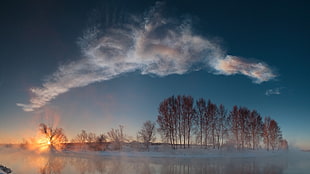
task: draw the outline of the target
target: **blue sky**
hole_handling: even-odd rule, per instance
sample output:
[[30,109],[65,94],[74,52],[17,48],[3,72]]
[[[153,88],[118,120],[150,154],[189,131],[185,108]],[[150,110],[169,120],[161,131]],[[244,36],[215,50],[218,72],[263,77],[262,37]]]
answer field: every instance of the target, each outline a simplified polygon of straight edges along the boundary
[[59,127],[63,127],[70,138],[83,129],[97,133],[104,133],[120,124],[124,125],[129,135],[133,137],[145,120],[156,120],[158,105],[163,99],[172,95],[191,95],[196,99],[201,98],[210,99],[217,104],[223,104],[229,109],[236,105],[258,110],[264,116],[270,116],[279,122],[285,138],[293,145],[303,148],[310,148],[309,107],[309,60],[307,52],[309,45],[309,14],[306,10],[308,2],[274,2],[221,1],[217,2],[207,1],[167,1],[164,5],[151,1],[145,2],[132,0],[125,4],[120,1],[63,2],[59,1],[44,1],[13,2],[2,5],[0,16],[2,23],[0,35],[2,39],[0,56],[2,61],[0,67],[0,142],[18,142],[22,139],[35,134],[36,126],[41,122],[52,122],[50,116]]

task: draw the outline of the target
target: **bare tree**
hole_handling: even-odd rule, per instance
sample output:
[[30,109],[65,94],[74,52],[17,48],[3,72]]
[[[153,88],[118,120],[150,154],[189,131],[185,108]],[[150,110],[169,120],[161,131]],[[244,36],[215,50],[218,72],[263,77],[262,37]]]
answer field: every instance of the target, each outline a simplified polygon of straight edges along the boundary
[[147,150],[149,151],[149,147],[152,141],[155,141],[155,123],[150,121],[146,121],[143,125],[141,129],[138,133],[138,137],[144,144]]
[[267,150],[270,150],[270,146],[271,146],[272,150],[276,150],[274,149],[279,145],[281,140],[282,140],[282,134],[277,122],[269,117],[266,117],[264,122],[263,133],[264,142]]
[[107,139],[107,136],[105,134],[101,134],[96,137],[96,142],[101,143],[105,143]]
[[183,140],[183,148],[186,148],[187,133],[186,133],[187,117],[186,113],[185,112],[187,111],[184,111],[185,105],[184,101],[185,96],[182,96],[181,99],[181,106],[180,110],[181,116],[181,120],[179,120],[181,123],[181,128],[180,128],[182,132]]
[[207,109],[205,100],[202,98],[200,98],[196,103],[196,116],[195,123],[197,130],[197,139],[201,146],[203,145],[203,137],[205,130],[204,132],[206,125],[206,115]]
[[177,148],[178,134],[178,115],[177,115],[179,111],[178,109],[179,109],[177,105],[177,101],[176,97],[173,96],[168,98],[168,105],[169,117],[168,122],[169,120],[170,129],[169,129],[171,137],[172,143],[173,144],[175,148]]
[[88,139],[88,132],[87,134],[86,130],[81,130],[81,132],[76,135],[71,141],[71,142],[76,144],[76,146],[77,144],[80,150],[84,150],[89,149],[89,144],[87,144],[90,139],[89,137]]
[[163,139],[169,141],[173,148],[177,148],[178,141],[185,149],[186,143],[189,148],[190,143],[193,126],[195,116],[194,101],[191,96],[179,96],[175,97],[173,96],[166,99],[160,103],[159,110],[159,114],[157,120],[159,127],[159,131]]
[[249,120],[249,128],[252,140],[252,148],[253,150],[257,148],[259,143],[260,136],[262,132],[263,127],[262,118],[259,113],[255,110],[253,110],[250,115]]
[[248,139],[249,135],[248,126],[249,125],[248,121],[249,123],[249,117],[250,113],[249,109],[248,109],[245,107],[240,107],[239,110],[239,116],[240,130],[241,146],[242,149],[244,149],[246,143],[248,142],[249,138]]
[[[195,118],[195,114],[194,105],[193,107],[194,102],[193,98],[190,96],[183,96],[183,102],[182,111],[184,122],[184,139],[185,141],[187,138],[187,147],[189,147],[190,146],[191,132],[193,126],[194,116]],[[184,140],[184,147],[185,147],[185,143],[186,144]]]
[[230,113],[229,118],[231,126],[231,131],[234,137],[234,144],[235,144],[237,149],[239,149],[239,132],[240,126],[239,111],[238,106],[235,105],[233,108],[233,109]]
[[204,133],[204,143],[206,148],[208,148],[208,142],[209,136],[211,129],[211,125],[212,121],[208,113],[208,109],[206,106],[206,111],[204,115],[204,127],[203,125],[204,131],[203,129]]
[[279,127],[277,122],[276,121],[272,119],[270,122],[269,130],[270,138],[270,143],[272,150],[275,150],[277,146],[278,146],[281,139],[282,139],[282,135],[280,129],[280,127]]
[[264,121],[263,130],[263,135],[264,143],[265,145],[267,150],[269,151],[270,139],[270,134],[269,130],[271,119],[270,117],[265,117]]
[[178,144],[184,148],[190,146],[192,139],[193,132],[196,136],[196,142],[201,145],[205,145],[206,149],[211,144],[213,148],[219,148],[223,145],[225,137],[238,149],[250,148],[254,149],[258,148],[262,136],[267,150],[269,150],[270,145],[273,150],[278,146],[279,146],[282,136],[278,123],[273,120],[272,126],[270,117],[265,118],[264,124],[261,117],[256,110],[251,111],[245,107],[234,106],[232,110],[227,115],[227,111],[223,105],[218,106],[209,100],[207,104],[202,98],[195,102],[195,108],[193,98],[190,96],[179,96],[175,97],[173,96],[166,99],[160,103],[158,110],[159,114],[157,118],[157,122],[159,126],[159,131],[164,141],[169,142],[173,149],[178,148]]
[[168,141],[174,149],[176,148],[177,140],[177,129],[178,131],[177,124],[178,126],[176,110],[175,105],[176,107],[176,101],[174,97],[174,96],[171,97],[166,99],[160,103],[159,110],[159,114],[157,118],[157,122],[159,126],[159,129],[158,129],[162,137],[163,142],[164,141]]
[[125,135],[123,131],[124,127],[125,126],[119,125],[119,128],[115,129],[112,128],[107,134],[109,139],[112,143],[114,151],[115,150],[121,150],[125,141],[126,141]]
[[[224,137],[228,133],[227,126],[227,111],[224,106],[225,105],[220,104],[218,108],[218,112],[217,127],[218,145],[219,143],[218,148],[222,145],[223,145]],[[220,139],[221,137],[221,141],[220,143]]]
[[[183,127],[181,122],[182,118],[182,107],[183,103],[182,96],[178,95],[175,100],[175,103],[176,107],[175,105],[176,115],[176,127],[177,137],[179,140],[179,145],[183,144],[182,143],[182,133],[183,135],[182,127]],[[178,143],[177,141],[176,143]]]
[[96,142],[97,138],[96,134],[91,132],[90,131],[87,135],[87,140],[86,138],[87,142],[88,143],[92,143]]
[[101,134],[97,136],[96,135],[96,139],[93,148],[96,150],[100,151],[104,151],[107,147],[107,142],[106,144],[107,140],[107,136],[105,134]]
[[209,121],[211,130],[211,135],[212,145],[215,150],[216,143],[215,136],[216,122],[217,108],[216,104],[212,103],[209,99],[208,101],[207,108],[207,120]]
[[46,142],[43,142],[48,144],[50,148],[50,150],[59,150],[63,148],[64,144],[65,143],[67,142],[67,138],[62,128],[53,128],[52,126],[48,127],[46,124],[42,123],[39,126],[39,130],[41,134],[44,138],[45,137]]
[[165,98],[165,100],[161,102],[158,110],[159,114],[157,118],[157,122],[159,126],[158,131],[161,135],[162,141],[165,142],[169,141],[172,147],[173,148],[174,148],[172,140],[169,129],[171,128],[171,127],[168,121],[169,120],[169,116],[167,100]]
[[77,134],[71,141],[71,142],[76,143],[80,143],[85,144],[86,143],[88,138],[87,139],[88,135],[87,132],[85,130],[81,130],[81,133]]

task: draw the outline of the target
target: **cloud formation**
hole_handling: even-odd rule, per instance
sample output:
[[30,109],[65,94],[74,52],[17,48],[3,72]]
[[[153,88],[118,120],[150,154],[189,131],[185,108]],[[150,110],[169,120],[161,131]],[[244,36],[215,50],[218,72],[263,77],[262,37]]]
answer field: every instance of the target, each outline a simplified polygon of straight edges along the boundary
[[273,72],[268,66],[268,65],[262,62],[251,62],[245,59],[239,57],[228,55],[223,59],[217,59],[213,67],[219,74],[229,75],[240,74],[250,77],[253,81],[254,83],[258,83],[259,84],[263,82],[268,81],[271,79],[275,78],[276,76]]
[[192,32],[190,19],[186,18],[182,19],[169,18],[161,15],[161,3],[157,3],[144,17],[131,16],[127,21],[120,25],[106,29],[103,33],[97,26],[87,29],[79,42],[84,57],[77,61],[60,66],[49,78],[45,80],[41,87],[37,87],[30,89],[33,95],[30,100],[30,104],[16,104],[22,107],[26,111],[31,111],[40,108],[48,103],[59,95],[69,91],[71,88],[83,87],[96,82],[100,82],[112,79],[122,74],[137,71],[144,75],[149,74],[160,76],[166,76],[172,74],[182,74],[203,69],[206,69],[215,74],[231,75],[240,74],[250,77],[254,83],[260,83],[271,80],[276,76],[266,63],[249,61],[243,58],[238,57],[225,54],[218,44],[207,38],[197,35]]
[[266,90],[265,94],[266,96],[275,95],[280,95],[281,94],[280,89],[281,88],[273,88],[275,89],[270,89]]

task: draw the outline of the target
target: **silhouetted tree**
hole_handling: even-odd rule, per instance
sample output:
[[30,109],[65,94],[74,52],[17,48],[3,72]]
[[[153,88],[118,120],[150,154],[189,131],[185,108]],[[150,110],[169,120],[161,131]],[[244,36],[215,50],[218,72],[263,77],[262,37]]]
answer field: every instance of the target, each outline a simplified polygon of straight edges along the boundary
[[87,142],[88,143],[92,143],[96,142],[97,138],[96,134],[91,132],[90,131],[87,135],[87,140],[86,138]]
[[96,134],[91,132],[87,133],[86,130],[81,130],[81,132],[74,137],[71,141],[73,143],[77,143],[79,146],[79,148],[84,150],[93,148],[94,145],[92,144],[95,143],[97,141],[97,137]]
[[240,123],[239,114],[239,110],[237,106],[234,106],[231,112],[230,113],[229,118],[231,126],[231,131],[234,137],[234,141],[237,149],[239,148],[239,135]]
[[126,138],[124,132],[123,133],[124,126],[120,125],[119,124],[119,128],[115,129],[112,128],[107,134],[109,139],[112,143],[114,151],[115,150],[121,150],[124,142],[126,141]]
[[195,123],[197,130],[197,140],[200,140],[198,141],[201,145],[202,146],[203,144],[203,136],[207,125],[206,124],[206,111],[207,113],[206,101],[202,98],[200,98],[196,103],[196,116]]
[[271,145],[272,150],[276,150],[275,149],[279,144],[282,138],[282,134],[277,122],[269,117],[266,117],[264,122],[263,133],[264,142],[266,146],[266,149],[269,150]]
[[176,130],[177,138],[180,140],[175,142],[178,143],[178,141],[181,146],[182,142],[182,123],[181,125],[182,117],[182,109],[181,109],[183,104],[181,103],[183,103],[182,96],[178,95],[175,99],[175,108],[174,106],[176,113],[175,112],[176,116]]
[[191,140],[192,135],[196,135],[196,142],[201,145],[205,145],[206,149],[210,144],[214,148],[220,148],[224,143],[225,138],[238,149],[250,148],[254,149],[259,148],[260,140],[263,136],[267,151],[271,146],[272,150],[279,146],[282,136],[280,129],[276,121],[266,117],[263,124],[262,118],[256,110],[251,111],[245,107],[234,106],[228,116],[226,108],[222,104],[217,107],[217,105],[208,100],[207,105],[203,98],[202,98],[195,102],[191,96],[179,96],[175,97],[171,96],[160,103],[158,110],[159,114],[157,118],[157,122],[159,126],[159,131],[163,139],[171,144],[172,148],[177,148],[177,144],[184,148],[190,146],[192,139]]
[[262,118],[259,113],[255,110],[253,110],[250,115],[249,120],[249,129],[251,134],[252,142],[252,149],[258,148],[259,142],[259,141],[263,128]]
[[[190,143],[191,132],[193,124],[194,116],[195,118],[195,114],[194,105],[193,107],[194,102],[193,98],[190,96],[183,96],[182,114],[184,125],[184,140],[187,140],[187,147],[189,147]],[[186,141],[184,141],[184,146],[185,148]]]
[[169,121],[170,113],[169,115],[168,101],[166,98],[165,100],[161,102],[158,110],[159,114],[157,118],[157,122],[159,126],[158,131],[160,132],[162,139],[164,142],[168,140],[172,146],[174,148],[172,139],[170,133],[172,131],[168,130],[172,127],[168,121]]
[[[217,139],[218,143],[218,149],[222,144],[223,146],[224,136],[228,134],[227,129],[228,125],[227,127],[228,122],[227,117],[227,111],[224,106],[225,105],[220,104],[218,108],[218,117],[216,126],[218,141]],[[221,137],[221,141],[220,143],[220,139]]]
[[81,133],[77,134],[71,141],[71,142],[76,143],[80,143],[84,144],[87,143],[88,135],[86,131],[85,130],[81,130]]
[[107,141],[107,136],[105,134],[101,134],[96,137],[96,142],[101,143],[103,143]]
[[277,122],[276,121],[272,119],[270,122],[269,130],[270,138],[270,143],[272,150],[275,150],[277,146],[278,148],[279,143],[282,138],[282,133],[281,135],[280,127],[279,127]]
[[245,144],[247,142],[249,135],[248,124],[249,126],[249,117],[250,113],[249,109],[248,109],[245,107],[240,107],[239,110],[239,116],[240,130],[241,146],[242,150],[243,148],[244,150]]
[[269,150],[270,140],[270,134],[269,129],[271,120],[270,117],[265,117],[263,127],[263,135],[264,143],[266,147],[267,150]]
[[178,102],[176,97],[172,96],[173,97],[168,98],[168,105],[170,113],[170,119],[169,119],[171,127],[170,131],[171,137],[172,135],[172,140],[175,148],[177,148],[178,137],[178,133],[179,127],[178,129],[179,123],[178,125],[179,119],[178,114],[180,114],[180,111],[178,106]]
[[215,150],[216,143],[215,140],[215,134],[216,124],[217,108],[216,104],[212,103],[209,99],[208,101],[207,108],[207,119],[205,120],[208,120],[210,124],[211,134],[212,145]]
[[48,127],[46,124],[42,123],[39,126],[39,130],[42,136],[43,135],[45,137],[47,142],[44,142],[49,144],[51,150],[57,150],[62,149],[63,145],[65,144],[62,144],[67,142],[67,138],[62,128],[53,128],[52,126]]
[[143,125],[141,129],[138,133],[138,137],[144,144],[147,150],[149,151],[149,147],[152,141],[155,141],[155,123],[154,123],[150,121],[146,121]]
[[163,140],[168,140],[173,148],[175,149],[176,148],[177,138],[177,134],[178,126],[177,128],[178,123],[176,107],[176,101],[174,97],[175,96],[173,96],[166,99],[162,102],[160,103],[159,110],[159,114],[157,120],[158,126],[159,124],[159,129],[158,129],[161,134]]

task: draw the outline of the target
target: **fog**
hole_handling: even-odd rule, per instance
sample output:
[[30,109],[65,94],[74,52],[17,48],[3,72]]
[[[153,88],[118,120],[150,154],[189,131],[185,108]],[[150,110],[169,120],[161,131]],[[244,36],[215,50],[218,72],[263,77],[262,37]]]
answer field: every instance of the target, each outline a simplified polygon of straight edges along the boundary
[[257,174],[262,173],[266,174],[303,173],[308,173],[310,170],[310,153],[297,151],[293,152],[268,152],[266,156],[262,155],[258,156],[233,156],[209,157],[207,156],[198,158],[185,156],[173,157],[152,157],[116,156],[104,156],[100,153],[73,153],[69,152],[37,154],[30,151],[8,148],[0,148],[0,164],[12,169],[13,173],[30,173],[49,174],[53,173],[62,174],[71,174],[75,173],[88,174],[131,174],[171,174],[204,173],[214,173],[223,174],[227,173],[234,174]]

